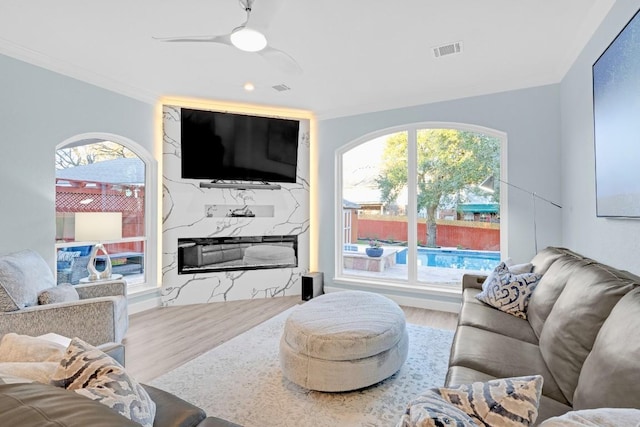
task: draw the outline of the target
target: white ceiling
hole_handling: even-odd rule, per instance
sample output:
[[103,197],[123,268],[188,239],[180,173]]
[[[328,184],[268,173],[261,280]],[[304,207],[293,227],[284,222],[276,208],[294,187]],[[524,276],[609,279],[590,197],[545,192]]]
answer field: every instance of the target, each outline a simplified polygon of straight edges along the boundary
[[[334,117],[535,86],[559,82],[616,0],[255,0],[251,23],[265,32],[271,46],[285,51],[298,61],[304,72],[299,75],[286,74],[275,69],[259,55],[239,51],[229,46],[209,43],[160,43],[151,36],[215,35],[228,33],[246,19],[238,0],[121,0],[99,1],[75,0],[0,0],[0,52],[150,103],[155,103],[162,95],[253,103],[310,110],[319,118]],[[463,53],[435,59],[432,47],[459,41],[463,42]],[[252,81],[257,89],[249,94],[243,90],[243,83]],[[271,87],[280,83],[292,89],[281,93]]]

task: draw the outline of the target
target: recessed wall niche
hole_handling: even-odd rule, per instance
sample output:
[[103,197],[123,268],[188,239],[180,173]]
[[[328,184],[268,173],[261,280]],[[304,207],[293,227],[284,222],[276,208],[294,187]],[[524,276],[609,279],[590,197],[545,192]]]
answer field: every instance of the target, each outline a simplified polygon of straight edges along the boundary
[[[301,276],[309,271],[309,177],[310,119],[300,119],[296,174],[296,183],[279,182],[280,190],[221,188],[201,188],[199,183],[205,180],[181,178],[181,106],[166,104],[163,108],[163,226],[162,297],[163,305],[186,304],[293,295],[301,294]],[[180,270],[183,265],[184,248],[194,246],[189,240],[195,238],[215,244],[222,240],[260,237],[268,242],[283,236],[295,236],[295,262],[289,261],[266,269],[242,269],[226,268],[215,271]],[[190,249],[189,256],[196,257],[189,261],[197,260],[197,249]],[[273,114],[277,118],[291,118]],[[261,250],[256,248],[249,252]]]

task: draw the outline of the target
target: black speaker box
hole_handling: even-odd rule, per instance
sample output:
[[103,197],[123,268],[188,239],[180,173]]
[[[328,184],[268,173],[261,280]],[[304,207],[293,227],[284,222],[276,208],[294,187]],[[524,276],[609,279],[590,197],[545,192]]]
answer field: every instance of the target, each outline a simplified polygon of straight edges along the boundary
[[323,288],[323,272],[311,272],[302,276],[302,300],[307,301],[315,297],[324,293]]

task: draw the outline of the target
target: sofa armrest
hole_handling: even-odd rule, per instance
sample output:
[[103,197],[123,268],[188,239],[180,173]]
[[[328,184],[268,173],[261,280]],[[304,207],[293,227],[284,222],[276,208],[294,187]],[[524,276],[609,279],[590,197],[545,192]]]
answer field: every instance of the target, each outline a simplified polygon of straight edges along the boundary
[[0,384],[0,426],[59,426],[124,427],[140,427],[140,424],[134,422],[105,405],[74,392],[63,388],[41,383],[27,383]]
[[104,297],[70,302],[33,306],[14,311],[0,313],[0,335],[12,332],[34,336],[55,333],[69,338],[78,337],[92,345],[98,345],[108,342],[121,342],[128,328],[127,301],[122,295],[115,297]]
[[486,275],[480,275],[464,274],[462,278],[462,290],[469,288],[481,289],[484,282],[487,277]]
[[166,391],[144,384],[142,385],[156,405],[156,411],[154,427],[191,427],[196,426],[207,417],[204,410]]
[[123,280],[114,280],[112,281],[101,281],[93,283],[81,284],[74,286],[79,295],[81,300],[101,297],[116,296],[126,296],[127,286],[126,282]]
[[110,342],[97,346],[97,348],[115,360],[124,367],[125,365],[125,349],[124,345],[118,343]]

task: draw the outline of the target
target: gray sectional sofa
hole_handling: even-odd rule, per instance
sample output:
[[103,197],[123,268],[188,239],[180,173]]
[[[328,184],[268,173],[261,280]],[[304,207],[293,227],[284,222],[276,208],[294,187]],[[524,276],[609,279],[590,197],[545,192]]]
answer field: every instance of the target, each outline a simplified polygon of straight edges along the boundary
[[[50,426],[65,427],[140,426],[101,403],[62,388],[34,382],[28,383],[0,384],[0,425],[7,426],[36,427]],[[146,385],[144,387],[156,405],[154,427],[239,427],[238,425],[215,417],[207,417],[203,410],[165,391]]]
[[493,308],[476,299],[485,277],[468,275],[463,278],[463,301],[451,353],[446,381],[447,386],[507,377],[540,374],[545,378],[540,404],[538,422],[573,410],[611,407],[640,408],[640,277],[608,266],[564,248],[550,247],[539,252],[532,261],[534,272],[543,275],[531,296],[527,312],[527,319],[521,319]]

